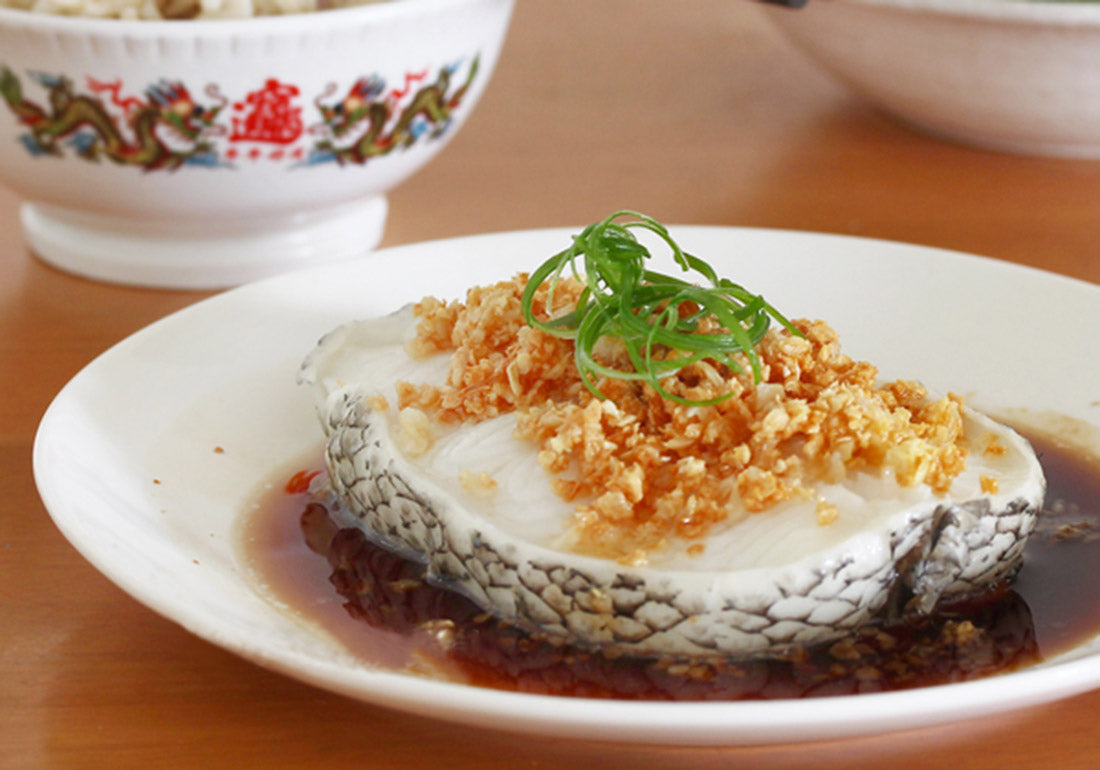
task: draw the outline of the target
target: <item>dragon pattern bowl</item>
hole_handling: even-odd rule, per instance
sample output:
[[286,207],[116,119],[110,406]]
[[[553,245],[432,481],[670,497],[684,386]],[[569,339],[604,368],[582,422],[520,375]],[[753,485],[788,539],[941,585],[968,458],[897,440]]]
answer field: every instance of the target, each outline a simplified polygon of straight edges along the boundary
[[386,193],[419,169],[440,150],[469,115],[494,69],[511,15],[513,0],[395,0],[385,3],[287,16],[221,20],[143,21],[63,17],[0,8],[0,181],[25,198],[21,213],[25,239],[36,256],[61,269],[103,281],[172,288],[221,288],[306,265],[363,255],[379,243],[386,219]]

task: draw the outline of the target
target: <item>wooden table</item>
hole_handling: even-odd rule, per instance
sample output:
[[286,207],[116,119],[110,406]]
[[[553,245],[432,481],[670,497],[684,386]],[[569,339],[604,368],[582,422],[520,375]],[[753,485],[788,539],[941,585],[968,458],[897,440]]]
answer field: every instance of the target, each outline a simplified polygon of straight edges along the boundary
[[[393,195],[386,245],[485,231],[587,223],[619,207],[639,208],[667,222],[758,226],[828,231],[901,240],[980,253],[1100,283],[1100,163],[1015,157],[965,148],[915,135],[868,107],[801,58],[775,33],[752,3],[717,0],[641,3],[631,0],[567,3],[520,1],[502,60],[482,104],[445,153]],[[39,500],[31,476],[31,444],[38,420],[56,391],[89,360],[125,336],[207,294],[121,288],[93,283],[55,271],[33,258],[19,240],[16,196],[0,190],[0,472],[4,493],[0,539],[0,767],[229,767],[636,768],[853,768],[1080,768],[1100,766],[1100,690],[1021,713],[866,739],[774,747],[719,749],[650,748],[538,738],[463,728],[360,704],[267,672],[197,638],[140,606],[90,567],[56,531]]]

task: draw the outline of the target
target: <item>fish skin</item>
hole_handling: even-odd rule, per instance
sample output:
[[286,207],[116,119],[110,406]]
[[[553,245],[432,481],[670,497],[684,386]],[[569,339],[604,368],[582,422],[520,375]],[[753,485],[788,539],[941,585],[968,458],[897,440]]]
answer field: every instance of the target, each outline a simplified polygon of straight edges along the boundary
[[1013,577],[1020,567],[1024,545],[1035,525],[1044,490],[1041,477],[998,511],[984,497],[961,503],[935,503],[915,508],[887,533],[872,533],[850,549],[790,565],[722,573],[694,573],[627,567],[612,561],[565,554],[519,540],[470,515],[461,502],[421,477],[393,443],[385,416],[369,407],[361,389],[345,388],[333,392],[320,412],[327,439],[326,460],[333,490],[342,503],[341,525],[361,527],[371,538],[425,564],[430,581],[456,589],[496,616],[549,637],[636,654],[753,656],[779,653],[794,645],[818,643],[845,636],[854,629],[905,612],[929,612],[939,601],[974,594]]

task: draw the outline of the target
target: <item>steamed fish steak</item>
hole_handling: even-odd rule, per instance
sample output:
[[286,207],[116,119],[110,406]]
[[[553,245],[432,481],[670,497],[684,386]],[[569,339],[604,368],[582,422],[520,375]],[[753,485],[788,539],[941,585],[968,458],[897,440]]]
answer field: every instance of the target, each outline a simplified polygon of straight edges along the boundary
[[[878,384],[873,366],[845,358],[827,324],[801,321],[754,332],[753,350],[677,359],[668,341],[641,354],[627,350],[630,320],[606,324],[587,340],[530,324],[530,318],[562,318],[557,302],[580,308],[585,285],[537,273],[470,291],[464,304],[427,300],[386,317],[349,323],[329,333],[302,365],[301,380],[313,386],[326,442],[328,477],[340,525],[358,528],[385,547],[425,564],[429,580],[466,594],[489,613],[547,638],[647,655],[758,655],[828,640],[895,615],[930,612],[938,603],[979,594],[1014,578],[1046,488],[1042,471],[1028,443],[1015,432],[947,397],[933,400],[914,382]],[[668,328],[688,317],[693,335],[707,332],[706,296],[673,294],[650,302]],[[632,364],[673,361],[646,375],[630,375]],[[659,286],[666,276],[641,272],[640,287]],[[578,238],[576,247],[595,251],[601,243]],[[587,343],[587,371],[576,351]]]

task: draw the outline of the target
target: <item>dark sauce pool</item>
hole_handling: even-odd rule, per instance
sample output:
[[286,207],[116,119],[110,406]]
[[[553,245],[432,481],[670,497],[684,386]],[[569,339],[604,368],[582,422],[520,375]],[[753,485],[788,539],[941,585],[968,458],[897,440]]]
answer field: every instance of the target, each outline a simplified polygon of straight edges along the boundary
[[774,699],[890,691],[973,679],[1018,669],[1065,652],[1100,632],[1100,462],[1042,436],[1031,435],[1048,479],[1047,503],[1037,531],[1026,548],[1024,566],[1015,582],[979,600],[940,608],[934,616],[866,628],[839,642],[792,649],[778,657],[756,660],[633,657],[556,644],[493,619],[462,596],[425,583],[421,568],[371,543],[356,530],[339,530],[329,519],[325,507],[310,500],[304,489],[310,473],[283,480],[259,503],[242,528],[245,559],[263,589],[277,604],[332,636],[367,663],[475,685],[548,694],[631,699],[718,700]]

